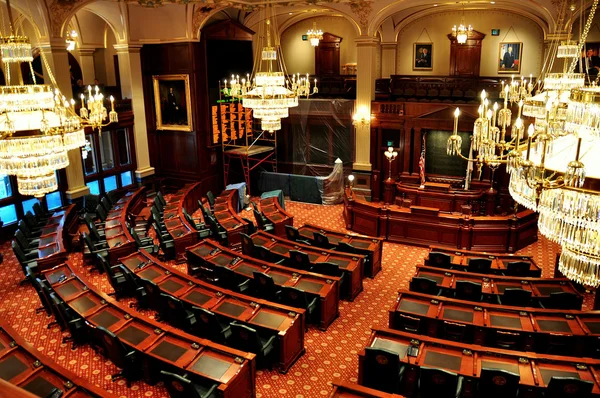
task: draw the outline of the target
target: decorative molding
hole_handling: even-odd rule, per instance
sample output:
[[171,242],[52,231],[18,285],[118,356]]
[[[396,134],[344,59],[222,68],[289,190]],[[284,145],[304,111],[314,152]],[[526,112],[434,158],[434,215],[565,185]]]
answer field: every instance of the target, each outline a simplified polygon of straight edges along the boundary
[[57,37],[61,37],[61,31],[67,17],[76,7],[84,2],[84,0],[56,0],[49,8],[49,10],[52,36]]
[[351,0],[349,5],[353,13],[358,17],[359,21],[360,27],[362,31],[361,33],[367,34],[368,31],[369,19],[372,9],[372,1],[366,0]]

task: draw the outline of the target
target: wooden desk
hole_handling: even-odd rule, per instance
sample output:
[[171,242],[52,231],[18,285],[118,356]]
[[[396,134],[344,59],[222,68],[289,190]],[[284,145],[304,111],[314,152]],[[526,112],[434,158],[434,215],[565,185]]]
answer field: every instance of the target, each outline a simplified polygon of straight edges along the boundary
[[427,182],[423,188],[418,185],[410,185],[400,182],[396,184],[396,203],[403,200],[407,199],[411,201],[412,205],[437,208],[441,211],[448,212],[461,212],[463,205],[469,205],[474,202],[485,200],[487,196],[484,190],[455,190],[448,184],[439,184]]
[[347,229],[370,236],[378,236],[393,242],[426,246],[439,245],[459,249],[498,252],[496,253],[515,252],[538,240],[537,239],[537,213],[530,210],[520,211],[516,216],[472,216],[439,212],[438,208],[413,206],[405,208],[394,205],[387,206],[382,203],[367,202],[362,196],[347,189],[344,196],[344,208],[343,213]]
[[[488,259],[492,261],[490,272],[492,274],[510,276],[518,276],[541,277],[541,268],[536,264],[534,259],[530,256],[524,256],[512,254],[494,253],[450,249],[446,247],[438,246],[429,246],[429,253],[440,253],[446,254],[452,257],[448,268],[459,270],[467,270],[469,260],[477,258]],[[525,262],[529,263],[529,270],[522,275],[516,275],[511,273],[507,267],[510,262]],[[437,261],[430,258],[429,254],[425,259],[425,265],[441,268],[445,267]]]
[[145,187],[140,188],[127,192],[111,209],[107,218],[105,231],[109,255],[108,260],[111,265],[115,265],[120,257],[127,255],[137,250],[137,244],[127,228],[128,214],[139,214],[146,205],[146,196]]
[[76,206],[73,204],[68,206],[64,209],[54,213],[48,220],[46,225],[42,230],[38,247],[38,257],[37,262],[39,271],[48,269],[67,260],[70,248],[71,238],[70,234],[75,232],[78,220]]
[[514,350],[544,353],[549,349],[552,336],[561,335],[561,343],[566,343],[565,351],[574,356],[600,357],[600,354],[590,347],[595,347],[600,336],[600,313],[571,310],[557,310],[526,307],[514,307],[465,301],[401,290],[396,301],[389,311],[389,328],[403,330],[403,315],[420,320],[419,333],[432,337],[444,338],[443,326],[445,321],[466,325],[465,343],[495,347],[496,332],[501,331],[519,334]]
[[240,233],[246,233],[248,229],[248,224],[237,213],[239,199],[237,190],[224,190],[219,196],[215,198],[214,215],[222,227],[226,230],[228,238],[229,245],[239,245],[241,242],[241,238]]
[[275,228],[275,235],[286,238],[285,225],[293,226],[293,215],[284,210],[281,206],[277,197],[270,197],[260,200],[260,209],[269,222],[273,224]]
[[255,246],[263,246],[279,256],[290,259],[289,251],[294,250],[302,251],[308,255],[310,263],[314,266],[313,271],[318,273],[318,267],[317,263],[324,262],[331,262],[337,264],[341,270],[345,273],[348,281],[349,281],[347,290],[343,292],[343,296],[353,300],[363,289],[362,281],[364,273],[364,266],[365,256],[358,254],[351,254],[324,249],[306,245],[288,240],[262,231],[258,231],[251,236]]
[[175,244],[175,252],[180,258],[184,255],[186,247],[195,244],[198,240],[198,234],[194,226],[190,225],[184,216],[183,208],[191,215],[199,208],[198,202],[202,197],[202,183],[196,183],[194,184],[187,184],[176,193],[170,196],[164,210],[164,223]]
[[[438,368],[453,372],[464,377],[463,384],[463,391],[468,385],[475,389],[474,381],[479,378],[482,368],[492,368],[508,370],[520,375],[520,383],[522,395],[527,396],[537,396],[537,392],[546,388],[552,375],[571,376],[594,383],[593,396],[600,394],[600,389],[596,380],[599,364],[598,360],[588,358],[570,357],[562,357],[524,352],[490,348],[448,341],[430,337],[383,328],[372,328],[372,332],[366,346],[386,348],[398,352],[402,362],[409,365],[403,375],[404,390],[414,393],[417,388],[418,372],[421,366]],[[364,349],[359,354],[359,384],[362,383],[364,371]],[[407,356],[407,347],[415,347],[418,351],[415,356]]]
[[332,382],[333,390],[329,396],[329,398],[402,398],[402,396],[400,395],[388,393],[366,387],[353,383],[352,383],[335,378]]
[[506,288],[519,288],[532,291],[532,300],[543,303],[545,307],[548,307],[550,294],[556,292],[563,292],[574,293],[580,297],[579,308],[573,308],[581,311],[582,296],[575,288],[572,282],[565,278],[555,278],[551,279],[543,278],[526,278],[479,274],[462,271],[446,270],[417,264],[414,276],[424,277],[434,280],[439,287],[446,293],[454,295],[457,280],[468,281],[482,284],[482,293],[486,302],[494,303],[496,296],[503,294]]
[[17,398],[21,397],[46,396],[56,387],[63,392],[63,397],[99,397],[116,398],[116,396],[101,388],[97,387],[84,378],[76,375],[36,349],[23,338],[9,325],[5,321],[0,321],[0,382],[5,380],[18,388],[11,392],[7,392],[7,387],[0,383],[0,396],[4,396],[3,393],[8,393],[7,397]]
[[[94,326],[103,326],[119,336],[124,344],[128,345],[140,352],[143,357],[144,367],[144,378],[148,383],[153,384],[160,379],[160,370],[174,367],[183,373],[192,365],[199,353],[213,353],[221,359],[239,365],[237,373],[228,378],[214,378],[205,373],[201,379],[209,379],[219,384],[218,393],[220,397],[233,398],[241,397],[250,398],[255,395],[255,355],[230,348],[186,333],[165,324],[159,323],[136,312],[132,312],[126,307],[101,292],[83,277],[75,275],[72,268],[67,265],[63,265],[65,274],[72,274],[85,285],[84,293],[95,296],[92,301],[99,304],[93,308],[89,307],[83,311],[79,305],[73,305],[74,299],[67,300],[56,290],[57,284],[50,284],[57,293],[72,309],[83,317]],[[192,382],[199,375],[195,373],[191,378]]]
[[298,229],[300,235],[312,243],[316,244],[315,232],[325,235],[331,245],[338,245],[341,243],[346,243],[355,247],[358,252],[365,255],[365,259],[364,274],[372,278],[381,270],[381,266],[383,239],[375,237],[369,237],[346,234],[340,232],[334,231],[310,224],[306,224]]
[[[156,283],[163,293],[169,294],[181,300],[190,306],[201,307],[216,313],[228,319],[246,323],[253,327],[277,334],[277,340],[280,357],[279,362],[279,369],[285,373],[304,352],[304,344],[305,310],[286,306],[251,297],[214,286],[209,283],[197,279],[163,263],[143,250],[126,257],[119,259],[121,263],[134,272],[138,277],[151,280]],[[240,314],[233,314],[225,311],[225,307],[220,306],[231,300],[240,310]],[[205,243],[201,242],[187,251],[191,250]]]
[[228,267],[241,277],[247,279],[253,279],[253,271],[262,272],[272,277],[276,285],[284,286],[297,287],[319,297],[320,307],[320,320],[319,327],[324,331],[339,314],[339,278],[293,269],[287,267],[258,260],[226,248],[211,240],[206,240],[188,249],[187,253],[188,265],[202,265],[212,270],[217,266],[224,266]]

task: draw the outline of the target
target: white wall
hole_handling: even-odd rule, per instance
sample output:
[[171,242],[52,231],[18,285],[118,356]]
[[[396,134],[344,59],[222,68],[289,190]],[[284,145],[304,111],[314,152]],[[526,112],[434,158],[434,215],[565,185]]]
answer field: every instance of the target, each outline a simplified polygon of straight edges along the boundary
[[113,48],[116,43],[116,38],[111,29],[107,26],[105,26],[105,35],[104,44],[105,48],[98,48],[94,54],[94,62],[96,77],[100,83],[110,86],[116,86],[116,75],[114,65],[114,55],[116,55],[116,50]]
[[315,74],[315,51],[308,41],[303,41],[302,37],[313,26],[313,22],[317,22],[317,29],[342,37],[342,41],[340,45],[340,68],[347,63],[356,63],[356,47],[355,43],[356,35],[355,30],[349,21],[342,17],[328,16],[307,19],[299,22],[286,29],[281,35],[281,46],[284,56],[284,61],[289,73],[311,74]]
[[[522,42],[522,62],[521,75],[539,75],[543,62],[543,33],[540,27],[531,20],[513,13],[498,11],[465,11],[465,22],[472,25],[473,29],[487,35],[482,42],[482,49],[480,69],[480,76],[492,76],[507,75],[497,73],[497,65],[499,54],[499,43],[504,42]],[[459,23],[461,18],[461,11],[455,12],[442,12],[415,20],[402,29],[398,35],[397,64],[396,73],[403,75],[449,75],[450,47],[450,41],[447,36],[451,31],[453,25]],[[417,41],[422,42],[428,42],[430,37],[433,46],[433,71],[412,71],[413,61],[413,43]],[[500,36],[491,36],[491,29],[500,29]],[[425,28],[427,33],[423,32]]]

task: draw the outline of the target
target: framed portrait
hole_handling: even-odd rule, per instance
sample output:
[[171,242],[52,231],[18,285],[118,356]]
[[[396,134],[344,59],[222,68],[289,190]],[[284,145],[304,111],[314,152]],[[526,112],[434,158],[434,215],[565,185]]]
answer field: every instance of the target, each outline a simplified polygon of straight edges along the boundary
[[432,51],[433,43],[414,43],[413,48],[413,70],[432,70]]
[[181,75],[163,75],[153,76],[153,81],[155,108],[156,126],[157,130],[167,130],[192,131],[193,128],[192,123],[191,100],[189,77],[186,73]]
[[521,64],[523,47],[523,43],[519,42],[506,42],[499,45],[498,73],[506,73],[519,74],[521,70]]

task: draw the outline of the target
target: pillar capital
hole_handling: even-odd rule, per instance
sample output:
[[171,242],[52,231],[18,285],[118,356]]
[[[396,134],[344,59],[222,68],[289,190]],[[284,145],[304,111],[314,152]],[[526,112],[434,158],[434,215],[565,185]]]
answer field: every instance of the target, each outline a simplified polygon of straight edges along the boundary
[[79,46],[76,51],[78,52],[80,56],[93,56],[96,51],[96,48],[94,47],[89,47]]
[[382,48],[383,49],[394,49],[397,47],[397,43],[395,42],[381,42],[380,45]]
[[125,43],[123,44],[117,44],[113,45],[113,46],[117,53],[118,54],[140,53],[140,51],[143,45],[139,44],[131,44]]
[[359,47],[376,47],[380,42],[378,38],[367,36],[360,36],[355,39],[355,44]]
[[37,47],[41,49],[46,51],[50,51],[54,53],[67,53],[67,45],[65,39],[59,38],[52,38],[47,41],[40,42]]

